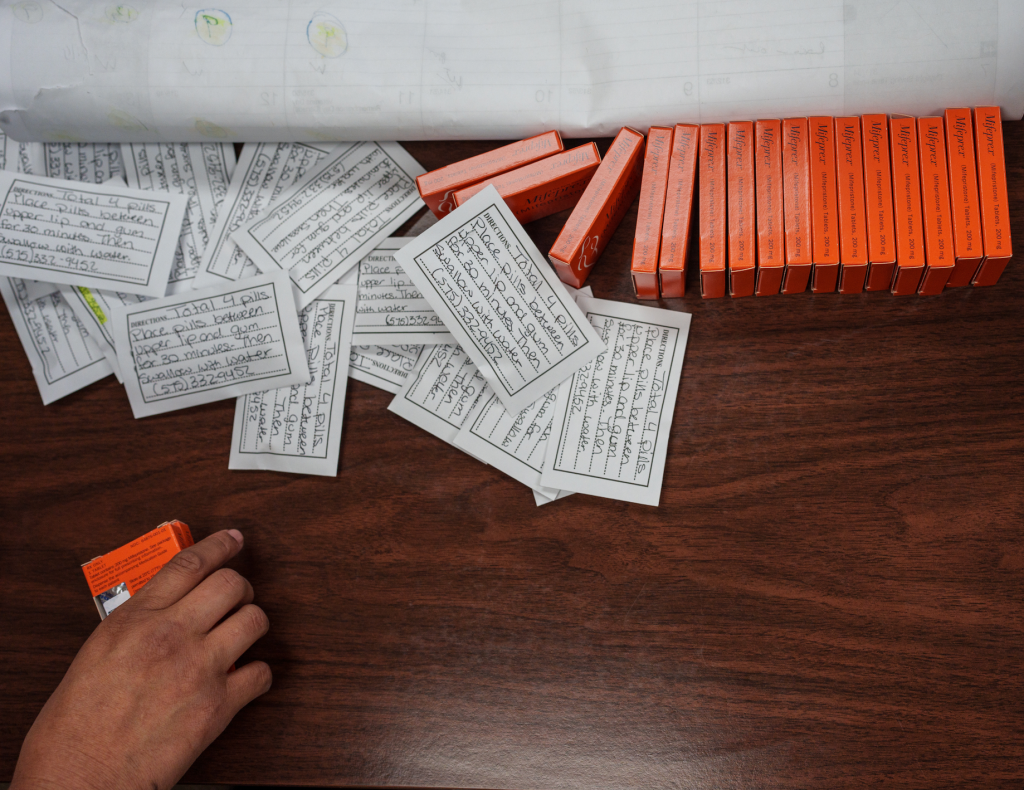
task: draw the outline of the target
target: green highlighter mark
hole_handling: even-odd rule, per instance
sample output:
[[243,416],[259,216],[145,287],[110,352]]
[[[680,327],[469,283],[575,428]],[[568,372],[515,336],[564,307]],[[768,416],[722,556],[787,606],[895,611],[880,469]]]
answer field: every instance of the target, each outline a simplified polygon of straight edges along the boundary
[[79,285],[78,290],[82,295],[86,302],[97,318],[101,325],[106,324],[107,318],[100,305],[92,294],[89,288]]

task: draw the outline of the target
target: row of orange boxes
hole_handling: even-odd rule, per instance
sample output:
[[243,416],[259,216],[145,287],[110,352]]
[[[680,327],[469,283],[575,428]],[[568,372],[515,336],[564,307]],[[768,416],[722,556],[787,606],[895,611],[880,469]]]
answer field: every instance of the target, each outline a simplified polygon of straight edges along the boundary
[[875,115],[835,118],[828,116],[650,128],[648,137],[631,269],[636,294],[643,300],[684,295],[686,250],[695,184],[699,184],[699,251],[701,294],[706,298],[801,293],[810,285],[812,293],[856,293],[889,289],[895,295],[934,295],[951,286],[995,284],[1012,254],[1001,122],[998,107],[948,109],[943,118]]

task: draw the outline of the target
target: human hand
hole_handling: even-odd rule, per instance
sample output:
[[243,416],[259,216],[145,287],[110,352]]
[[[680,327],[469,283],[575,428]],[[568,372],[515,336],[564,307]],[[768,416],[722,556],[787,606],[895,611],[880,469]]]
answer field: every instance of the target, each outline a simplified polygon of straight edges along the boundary
[[206,747],[223,731],[239,709],[270,689],[271,673],[267,663],[256,661],[229,672],[235,661],[270,628],[265,612],[253,604],[253,587],[238,572],[220,567],[241,550],[244,538],[236,529],[214,534],[178,554],[140,590],[103,620],[82,647],[59,686],[42,709],[24,741],[10,790],[70,788],[114,790],[171,788]]

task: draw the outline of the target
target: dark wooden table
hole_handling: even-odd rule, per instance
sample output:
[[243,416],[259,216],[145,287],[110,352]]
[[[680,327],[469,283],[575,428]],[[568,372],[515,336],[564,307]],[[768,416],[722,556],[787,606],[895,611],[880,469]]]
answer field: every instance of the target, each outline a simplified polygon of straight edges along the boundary
[[[692,269],[688,297],[661,305],[694,313],[658,509],[579,495],[538,508],[527,489],[386,411],[390,394],[351,381],[337,479],[227,470],[233,400],[137,421],[113,377],[44,408],[7,313],[0,314],[4,430],[0,434],[0,781],[10,778],[24,732],[98,619],[78,564],[172,517],[184,519],[198,536],[230,526],[246,532],[246,548],[236,567],[252,581],[273,629],[250,653],[271,663],[274,689],[243,712],[186,776],[196,782],[517,788],[1020,787],[1024,778],[1024,267],[1017,259],[994,288],[953,290],[933,298],[896,298],[884,293],[701,301]],[[634,302],[627,269],[636,210],[626,219],[589,280],[597,296]],[[1005,124],[1015,244],[1024,251],[1024,123]],[[406,148],[429,170],[498,143],[409,143]],[[528,226],[542,251],[551,246],[565,215]]]

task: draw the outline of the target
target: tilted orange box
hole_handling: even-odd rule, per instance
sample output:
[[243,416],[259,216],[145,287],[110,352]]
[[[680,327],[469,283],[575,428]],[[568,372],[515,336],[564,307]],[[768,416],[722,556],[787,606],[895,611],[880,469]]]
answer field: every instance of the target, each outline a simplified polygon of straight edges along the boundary
[[140,590],[175,554],[194,544],[188,525],[178,521],[169,521],[118,549],[84,563],[82,567],[101,620],[105,618],[115,609]]
[[759,120],[755,126],[755,166],[757,245],[757,257],[758,261],[756,295],[761,296],[779,294],[785,267],[785,256],[781,124],[780,120]]
[[976,152],[985,257],[973,281],[974,286],[995,285],[1012,255],[1011,233],[1000,107],[976,107],[974,111]]
[[581,288],[599,257],[640,189],[643,164],[644,137],[640,132],[623,126],[607,151],[604,158],[549,252],[548,257],[560,279],[573,287]]
[[837,194],[840,240],[840,267],[839,292],[843,294],[859,293],[863,291],[868,271],[868,247],[866,231],[863,154],[860,117],[836,117],[835,124]]
[[659,299],[658,264],[672,144],[673,129],[666,127],[650,127],[648,132],[631,263],[631,273],[636,295],[641,299]]
[[753,146],[753,122],[729,122],[727,132],[728,145],[727,158],[728,188],[728,248],[729,290],[732,297],[752,296],[754,292],[756,273],[756,233]]
[[971,111],[967,108],[955,108],[945,110],[948,174],[952,219],[955,267],[947,283],[947,287],[958,287],[970,285],[984,257],[984,251]]
[[782,294],[800,293],[806,290],[812,264],[812,242],[810,224],[810,200],[808,132],[807,118],[789,118],[782,121],[783,149],[784,199],[786,268],[782,288]]
[[563,151],[563,143],[557,131],[549,131],[446,166],[418,176],[416,180],[420,196],[438,219],[455,209],[453,197],[455,192],[483,179],[489,178]]
[[596,144],[589,143],[541,160],[495,177],[484,180],[454,193],[455,206],[460,206],[489,185],[493,185],[520,222],[524,224],[575,206],[595,173],[601,161]]
[[924,270],[925,262],[916,126],[915,119],[907,116],[892,116],[889,123],[893,186],[897,260],[891,290],[894,295],[911,295],[916,293]]
[[918,291],[919,295],[935,295],[941,293],[954,269],[955,263],[950,210],[950,206],[943,119],[939,117],[922,117],[917,119],[919,142],[920,175],[922,194],[922,215],[925,238],[925,255],[926,267]]
[[868,291],[886,290],[890,287],[895,267],[896,254],[890,155],[888,139],[888,118],[883,114],[869,114],[861,117],[863,140],[869,270],[866,287]]
[[678,124],[673,129],[672,151],[664,214],[658,271],[662,296],[666,298],[681,297],[685,295],[685,276],[692,211],[700,130],[698,125]]
[[727,216],[726,128],[724,124],[701,124],[701,136],[699,186],[699,217],[701,294],[703,298],[720,298],[725,296],[726,285],[727,235]]
[[813,293],[830,293],[836,291],[840,262],[840,247],[838,217],[836,206],[836,170],[834,142],[834,119],[830,116],[813,116],[808,118],[809,144],[810,150],[812,254],[813,266],[812,270],[811,289]]

